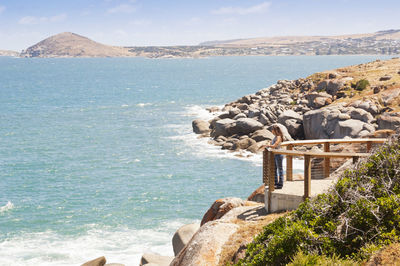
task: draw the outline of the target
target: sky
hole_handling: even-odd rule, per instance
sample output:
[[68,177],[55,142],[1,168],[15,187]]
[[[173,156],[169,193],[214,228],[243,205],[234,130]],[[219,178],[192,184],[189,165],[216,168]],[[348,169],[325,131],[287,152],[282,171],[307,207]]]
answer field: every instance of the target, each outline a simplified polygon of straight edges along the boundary
[[358,33],[366,33],[390,29],[400,29],[400,0],[394,0],[203,0],[194,1],[188,0],[26,0],[0,0],[0,49],[20,51],[52,35],[63,32],[73,32],[90,38],[104,44],[126,46],[171,45],[194,45],[205,41],[292,35],[336,35]]

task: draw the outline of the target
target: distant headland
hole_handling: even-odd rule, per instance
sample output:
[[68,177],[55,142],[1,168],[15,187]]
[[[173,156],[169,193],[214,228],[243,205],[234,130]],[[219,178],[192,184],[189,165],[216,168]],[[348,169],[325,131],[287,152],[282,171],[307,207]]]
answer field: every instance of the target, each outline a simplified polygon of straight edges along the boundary
[[125,47],[105,45],[94,41],[86,37],[70,32],[66,32],[55,35],[43,40],[36,44],[24,50],[20,53],[11,51],[0,51],[0,56],[41,57],[49,58],[54,57],[136,57],[159,58],[196,58],[214,56],[269,56],[292,55],[366,55],[370,54],[377,55],[393,55],[400,54],[400,30],[387,30],[373,33],[332,36],[292,36],[257,38],[205,42],[198,45],[190,46],[125,46]]

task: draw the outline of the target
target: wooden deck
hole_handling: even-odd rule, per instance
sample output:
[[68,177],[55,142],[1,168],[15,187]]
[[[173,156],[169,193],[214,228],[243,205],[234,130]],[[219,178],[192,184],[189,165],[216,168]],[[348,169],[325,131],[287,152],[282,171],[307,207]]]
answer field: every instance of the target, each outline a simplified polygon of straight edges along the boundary
[[[341,158],[345,159],[352,158],[354,164],[360,158],[369,156],[373,144],[383,144],[387,139],[327,139],[283,142],[281,145],[287,149],[266,149],[263,153],[263,183],[267,186],[265,203],[268,212],[273,212],[292,209],[297,207],[303,200],[320,193],[328,188],[332,185],[332,180],[329,180],[330,172],[331,159],[336,159]],[[286,167],[286,175],[287,179],[282,190],[275,190],[274,185],[275,165],[274,158],[276,154],[285,155],[287,160]],[[353,152],[330,152],[330,144],[355,144],[366,145],[365,149],[367,153]],[[304,181],[293,181],[293,157],[304,157]],[[323,177],[326,179],[320,180],[311,180],[311,172],[313,171],[311,163],[313,158],[323,158]],[[310,151],[299,151],[293,149],[297,146],[320,145],[324,145],[324,152]]]

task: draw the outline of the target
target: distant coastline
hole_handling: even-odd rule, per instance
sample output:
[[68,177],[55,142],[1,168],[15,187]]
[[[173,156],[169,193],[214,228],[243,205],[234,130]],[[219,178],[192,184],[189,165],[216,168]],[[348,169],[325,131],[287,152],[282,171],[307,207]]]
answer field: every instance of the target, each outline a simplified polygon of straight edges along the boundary
[[52,36],[24,50],[20,53],[15,51],[0,51],[0,56],[39,57],[43,58],[108,57],[135,57],[158,58],[201,58],[219,56],[294,56],[337,55],[391,55],[395,56],[400,54],[400,30],[388,30],[365,34],[358,34],[338,36],[292,36],[216,41],[207,42],[192,46],[127,46],[123,47],[106,45],[93,41],[88,38],[74,33],[66,32]]

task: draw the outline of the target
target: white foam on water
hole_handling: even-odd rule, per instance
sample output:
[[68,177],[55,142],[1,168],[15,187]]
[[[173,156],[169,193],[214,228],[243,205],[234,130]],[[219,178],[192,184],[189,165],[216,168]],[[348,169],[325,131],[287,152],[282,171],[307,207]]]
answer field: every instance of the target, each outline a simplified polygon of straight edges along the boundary
[[39,265],[43,266],[58,265],[62,266],[69,265],[78,265],[101,256],[105,256],[108,263],[121,263],[127,266],[139,265],[141,257],[144,253],[155,253],[166,256],[173,256],[172,237],[176,230],[182,225],[195,222],[200,224],[200,221],[188,221],[178,220],[162,224],[158,229],[145,229],[139,230],[123,228],[114,229],[110,227],[90,226],[88,230],[84,235],[78,236],[64,236],[51,231],[47,231],[38,233],[25,233],[21,235],[9,238],[0,243],[0,265]]
[[136,105],[136,106],[141,107],[149,106],[153,104],[151,103],[139,103],[137,104]]
[[6,205],[5,203],[5,205],[0,207],[0,213],[3,213],[10,210],[14,208],[14,204],[12,202],[8,201]]

